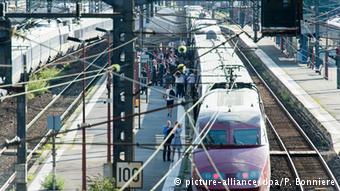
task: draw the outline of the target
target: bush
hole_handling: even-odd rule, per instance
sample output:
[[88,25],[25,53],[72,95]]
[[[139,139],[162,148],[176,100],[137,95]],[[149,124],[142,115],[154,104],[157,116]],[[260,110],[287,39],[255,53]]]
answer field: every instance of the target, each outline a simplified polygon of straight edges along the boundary
[[[55,68],[48,68],[43,70],[37,74],[33,74],[30,78],[31,81],[47,79],[52,78],[58,75],[60,71],[59,69]],[[45,88],[50,84],[46,81],[38,81],[36,82],[29,82],[28,85],[28,91],[38,90],[39,89]],[[29,97],[30,99],[48,92],[48,89],[42,89],[44,90],[37,91],[29,94]]]
[[117,189],[115,187],[115,183],[114,179],[111,179],[99,176],[95,176],[97,177],[91,178],[89,180],[90,184],[89,185],[89,191],[116,191]]
[[[28,91],[31,91],[41,89],[47,87],[48,84],[47,81],[38,81],[36,82],[29,82],[28,85]],[[34,98],[35,96],[39,96],[47,92],[47,89],[43,89],[45,90],[42,90],[30,93],[29,98]],[[35,74],[31,76],[31,80],[33,81],[35,80],[39,80],[39,79],[38,75]]]
[[39,78],[44,79],[52,78],[58,75],[60,71],[59,69],[55,68],[50,68],[42,70],[39,74]]
[[[48,190],[53,190],[53,175],[51,172],[45,179],[43,183],[42,184],[43,187]],[[64,188],[64,180],[58,176],[56,176],[56,190],[63,190]]]

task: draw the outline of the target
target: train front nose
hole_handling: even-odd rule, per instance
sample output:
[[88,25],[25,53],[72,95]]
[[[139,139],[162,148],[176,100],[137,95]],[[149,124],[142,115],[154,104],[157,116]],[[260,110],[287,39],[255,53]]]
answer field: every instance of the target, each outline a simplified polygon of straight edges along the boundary
[[[223,155],[224,152],[220,151],[208,151],[214,164],[213,166],[206,157],[206,154],[203,152],[196,152],[194,155],[194,162],[195,164],[192,168],[192,178],[197,182],[193,182],[193,186],[198,190],[226,190],[226,186],[229,190],[256,191],[265,191],[269,190],[269,186],[264,184],[265,180],[270,178],[269,157],[256,157],[257,155],[253,155],[250,157],[245,157],[240,155],[243,151],[238,149],[237,151],[238,155],[233,154],[229,150],[228,155]],[[218,171],[215,170],[216,167]]]
[[207,190],[207,188],[210,190],[226,190],[226,186],[230,190],[250,190],[254,191],[256,190],[260,190],[262,183],[260,182],[262,174],[261,169],[252,165],[248,164],[240,163],[227,163],[229,164],[223,163],[225,164],[216,164],[218,167],[218,172],[208,164],[206,168],[193,169],[193,185],[199,189],[197,190]]

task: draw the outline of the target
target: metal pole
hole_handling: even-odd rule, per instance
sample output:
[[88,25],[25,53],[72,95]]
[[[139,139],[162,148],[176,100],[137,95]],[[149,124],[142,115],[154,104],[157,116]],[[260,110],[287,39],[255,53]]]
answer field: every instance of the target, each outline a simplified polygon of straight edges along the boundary
[[258,40],[259,23],[259,17],[260,11],[259,0],[253,0],[253,25],[254,37],[254,41],[257,42]]
[[[86,191],[87,190],[86,187],[86,132],[85,128],[82,128],[82,191]],[[86,83],[85,76],[86,78],[85,71],[85,56],[86,58],[85,51],[85,42],[82,43],[83,49],[83,72],[82,89],[83,89],[82,94],[82,111],[83,109],[82,116],[82,126],[84,126],[86,122],[85,109],[85,87]]]
[[[133,33],[134,29],[134,20],[133,16],[134,0],[125,0],[118,3],[113,3],[114,7],[114,11],[121,12],[122,14],[114,18],[113,25],[114,30],[113,33],[114,38],[113,41],[113,46],[115,47],[132,40],[134,37]],[[120,78],[114,75],[113,80],[114,89],[113,92],[113,107],[114,117],[124,115],[132,115],[134,111],[133,102],[133,83],[127,80],[124,80],[124,87],[119,87],[121,83]],[[134,69],[133,65],[135,61],[134,47],[134,43],[130,43],[115,51],[112,56],[112,60],[115,64],[119,64],[120,66],[129,65],[132,67],[122,67],[122,72],[126,78],[134,79]],[[134,126],[134,118],[128,118],[126,119],[113,122],[113,141],[117,143],[134,143],[134,138],[133,130]],[[117,162],[126,162],[134,160],[134,148],[131,146],[121,146],[119,147],[114,147],[113,152],[113,175],[118,181],[116,173]],[[124,91],[124,99],[121,99],[121,95]]]
[[52,12],[52,0],[47,0],[47,12],[50,13]]
[[[324,77],[327,81],[328,79],[328,63],[329,65],[328,60],[329,53],[328,50],[328,25],[326,25],[326,40],[325,55],[325,64],[324,62],[325,66],[325,77]],[[329,18],[329,14],[327,14],[327,21]]]
[[315,72],[320,72],[320,60],[319,47],[320,31],[320,27],[318,19],[319,15],[319,0],[314,0],[315,5],[315,19],[316,17],[315,24],[315,41],[316,39],[315,46],[315,66],[314,68]]
[[150,17],[154,17],[154,2],[151,2],[150,7],[151,5]]
[[55,132],[56,134],[55,127],[55,116],[53,116],[53,129],[52,144],[52,155],[53,165],[52,163],[53,171],[53,190],[56,190],[56,154],[55,139],[56,135]]
[[150,21],[150,5],[148,4],[146,4],[146,23],[149,23]]
[[[107,84],[108,95],[107,106],[107,142],[108,142],[107,149],[107,163],[111,163],[111,121],[110,123],[111,117],[111,102],[110,104],[111,98],[111,71],[108,71]],[[106,33],[108,34],[108,50],[110,49],[111,39],[111,35],[110,33]],[[108,55],[108,65],[110,68],[111,64],[111,54],[109,50]]]
[[26,12],[29,13],[31,12],[31,0],[26,0]]
[[144,7],[142,4],[140,7],[140,14],[139,21],[140,37],[140,44],[142,50],[143,36],[144,20]]
[[337,89],[340,89],[340,48],[339,46],[336,50],[336,59],[337,73]]
[[[140,23],[140,29],[141,33],[140,38],[141,38],[140,42],[140,46],[142,50],[144,42],[144,15],[143,6],[139,6],[141,7],[140,21],[139,25]],[[138,88],[137,93],[138,91],[138,113],[141,113],[141,106],[140,101],[141,103],[140,97],[141,99],[140,92],[141,88],[140,84],[137,84]],[[141,117],[142,116],[138,115],[138,129],[142,128],[141,127]],[[140,80],[140,76],[139,75],[141,71],[138,71],[138,81],[141,82]],[[140,68],[142,67],[138,67],[138,70],[142,69]],[[140,62],[139,64],[141,64]]]
[[[17,135],[20,139],[21,140],[19,146],[18,144],[17,153],[17,160],[16,169],[15,169],[17,173],[16,184],[16,190],[21,191],[26,191],[27,189],[27,163],[26,159],[27,155],[26,138],[26,114],[27,110],[26,101],[26,94],[22,94],[17,97]],[[22,82],[27,82],[28,80],[27,68],[26,67],[27,62],[26,55],[23,55],[23,58],[24,72],[22,76]],[[19,93],[26,92],[26,86],[24,83],[22,86],[18,87],[18,91]]]

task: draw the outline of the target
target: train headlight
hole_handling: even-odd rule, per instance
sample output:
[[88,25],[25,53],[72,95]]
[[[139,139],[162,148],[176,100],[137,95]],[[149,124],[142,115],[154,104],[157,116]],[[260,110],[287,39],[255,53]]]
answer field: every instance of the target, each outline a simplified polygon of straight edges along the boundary
[[260,172],[255,170],[251,170],[253,171],[242,171],[237,173],[236,175],[236,179],[241,180],[255,180],[257,181],[260,177]]
[[218,180],[223,179],[221,180],[225,179],[225,176],[224,175],[220,173],[221,174],[214,172],[203,172],[205,173],[201,173],[202,179],[205,180]]

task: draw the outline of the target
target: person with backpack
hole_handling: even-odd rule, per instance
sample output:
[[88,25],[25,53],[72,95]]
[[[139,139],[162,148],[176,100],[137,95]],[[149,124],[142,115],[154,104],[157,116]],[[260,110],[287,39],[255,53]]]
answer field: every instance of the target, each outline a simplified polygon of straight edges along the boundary
[[164,95],[164,97],[166,100],[166,105],[168,109],[168,117],[172,117],[172,112],[174,103],[174,99],[176,96],[176,94],[172,87],[172,85],[169,85],[168,89],[166,91],[166,95]]

